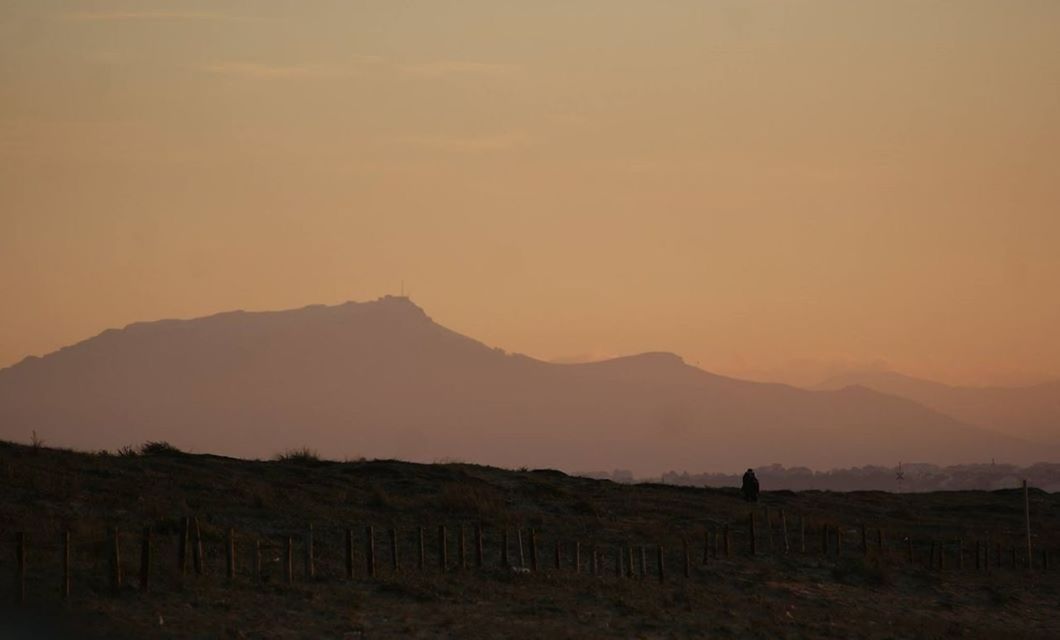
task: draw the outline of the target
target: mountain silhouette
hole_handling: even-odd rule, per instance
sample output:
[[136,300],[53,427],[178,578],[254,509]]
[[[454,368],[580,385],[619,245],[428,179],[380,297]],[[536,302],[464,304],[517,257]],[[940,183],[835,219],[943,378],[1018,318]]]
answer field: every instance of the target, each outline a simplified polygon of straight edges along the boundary
[[0,438],[25,441],[34,430],[50,444],[95,450],[162,439],[184,449],[247,457],[269,457],[287,448],[308,445],[328,457],[392,457],[423,461],[448,458],[506,466],[556,467],[568,471],[619,467],[653,475],[670,469],[729,470],[770,463],[819,467],[926,460],[943,464],[990,460],[1029,462],[1044,454],[1024,441],[972,426],[908,400],[860,387],[814,391],[718,376],[688,365],[673,354],[650,353],[585,364],[550,363],[492,348],[440,326],[407,298],[390,296],[374,301],[273,312],[230,312],[197,319],[138,323],[102,334],[40,358],[32,357],[0,371]]
[[1060,444],[1060,380],[1019,387],[978,387],[952,386],[888,371],[869,371],[865,372],[851,372],[830,378],[818,385],[817,389],[837,389],[852,385],[858,385],[912,400],[967,423],[1032,440],[1056,445]]

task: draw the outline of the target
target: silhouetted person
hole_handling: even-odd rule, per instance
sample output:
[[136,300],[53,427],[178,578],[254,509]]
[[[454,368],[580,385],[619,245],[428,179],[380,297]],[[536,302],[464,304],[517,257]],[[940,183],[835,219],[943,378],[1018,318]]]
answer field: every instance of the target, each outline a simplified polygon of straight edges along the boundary
[[751,502],[757,502],[759,491],[759,482],[753,470],[749,468],[744,474],[742,480],[742,486],[741,490],[746,501]]

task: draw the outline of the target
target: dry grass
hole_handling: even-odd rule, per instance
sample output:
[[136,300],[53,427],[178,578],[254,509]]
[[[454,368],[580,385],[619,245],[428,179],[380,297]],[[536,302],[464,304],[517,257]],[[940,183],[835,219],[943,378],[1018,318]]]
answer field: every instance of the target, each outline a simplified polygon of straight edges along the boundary
[[[30,543],[29,611],[42,611],[45,620],[73,621],[79,638],[93,632],[102,637],[681,637],[1058,637],[1060,624],[1053,612],[1060,599],[1060,573],[1006,569],[981,572],[956,570],[952,554],[945,572],[923,567],[931,541],[952,541],[991,537],[1004,543],[1007,566],[1010,545],[1021,543],[1022,494],[1002,491],[900,495],[875,493],[787,492],[762,494],[774,517],[784,508],[794,549],[798,550],[798,520],[805,517],[808,553],[783,554],[775,518],[772,552],[763,531],[758,558],[748,558],[745,524],[749,508],[735,491],[619,484],[575,478],[551,471],[510,471],[464,464],[420,465],[391,461],[328,462],[311,455],[264,463],[142,449],[139,456],[105,456],[0,443],[0,545],[10,545],[11,531],[27,531]],[[512,531],[511,558],[517,560],[514,527],[537,530],[540,573],[523,575],[499,567],[501,529]],[[179,576],[175,561],[181,518],[198,516],[206,551],[206,576]],[[484,525],[486,568],[440,572],[437,568],[438,524],[447,524],[450,566],[458,561],[458,529],[467,530],[468,560],[473,566],[474,525]],[[1060,527],[1060,497],[1035,492],[1032,499],[1036,546],[1053,547]],[[66,528],[74,538],[74,595],[68,606],[59,603],[59,534]],[[144,525],[152,527],[155,558],[151,593],[137,594],[138,535]],[[615,552],[646,544],[649,576],[632,580],[615,578]],[[127,586],[116,596],[108,586],[108,528],[120,528]],[[725,523],[731,526],[734,556],[701,562],[704,531],[718,532]],[[820,524],[840,525],[846,544],[840,560],[817,554]],[[887,529],[887,554],[860,555],[859,523]],[[224,578],[224,540],[229,527],[236,531],[238,580],[229,585]],[[0,546],[0,600],[12,602],[13,552]],[[314,525],[317,577],[311,581],[302,576],[303,543],[309,523]],[[374,525],[379,577],[365,578],[364,526]],[[346,527],[354,530],[356,579],[344,580],[344,539]],[[289,536],[295,543],[296,582],[284,585],[282,555]],[[418,526],[426,530],[427,571],[416,571]],[[603,577],[585,575],[594,545],[603,553]],[[251,579],[252,550],[258,541],[264,550],[261,580]],[[655,577],[655,544],[666,548],[667,581]],[[694,562],[690,579],[682,577],[682,541],[689,541]],[[391,571],[389,529],[397,530],[400,571]],[[570,565],[574,540],[581,541],[583,573],[575,575]],[[916,563],[904,561],[904,537],[915,539]],[[16,616],[0,611],[7,626],[29,619],[25,609]],[[561,542],[562,569],[552,569],[555,542]]]

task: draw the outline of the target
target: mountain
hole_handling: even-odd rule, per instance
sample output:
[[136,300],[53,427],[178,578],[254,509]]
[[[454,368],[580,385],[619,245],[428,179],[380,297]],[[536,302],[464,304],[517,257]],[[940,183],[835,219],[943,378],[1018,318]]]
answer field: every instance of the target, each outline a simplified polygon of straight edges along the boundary
[[34,429],[48,444],[96,450],[162,439],[182,448],[248,457],[269,457],[286,448],[309,445],[328,457],[371,456],[425,461],[448,458],[508,466],[549,466],[567,470],[623,467],[645,476],[672,469],[731,470],[772,463],[821,467],[927,460],[943,464],[991,460],[1026,462],[1048,455],[1022,441],[968,425],[908,400],[857,387],[821,392],[727,378],[687,365],[674,354],[650,353],[585,364],[552,364],[492,348],[438,325],[407,298],[386,297],[376,301],[257,313],[237,311],[196,319],[139,323],[104,333],[41,358],[31,357],[0,372],[0,438],[25,441]]
[[912,400],[966,423],[1031,440],[1060,446],[1060,380],[1022,387],[972,387],[952,386],[888,371],[870,372],[853,372],[831,378],[818,385],[818,389],[839,389],[847,386],[858,385]]

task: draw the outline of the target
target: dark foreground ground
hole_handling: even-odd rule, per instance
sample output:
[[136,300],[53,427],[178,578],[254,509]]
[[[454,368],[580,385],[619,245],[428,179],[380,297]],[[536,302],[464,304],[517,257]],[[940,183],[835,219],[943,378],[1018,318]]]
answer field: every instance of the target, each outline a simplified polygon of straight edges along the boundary
[[[76,453],[0,443],[0,599],[0,637],[153,637],[342,638],[385,637],[613,637],[1060,638],[1060,552],[1044,570],[1041,550],[1060,551],[1060,496],[1030,491],[1035,566],[1027,569],[1022,491],[932,493],[900,495],[872,492],[766,492],[754,511],[758,523],[756,556],[750,556],[749,508],[734,491],[651,485],[627,485],[569,477],[554,471],[514,471],[460,464],[418,465],[391,461],[323,462],[306,459],[258,462],[170,453],[119,456]],[[186,515],[199,519],[205,558],[202,576],[179,573],[178,544]],[[536,530],[538,572],[524,572],[501,567],[501,532],[510,531],[510,563],[520,565],[517,532],[522,531],[525,565],[532,566],[528,529]],[[149,591],[139,592],[142,528],[151,527],[152,551]],[[26,535],[25,603],[17,605],[16,531]],[[61,600],[63,531],[71,536],[71,594]],[[118,527],[124,586],[113,589],[111,528]],[[838,526],[843,542],[837,558],[833,536],[827,557],[821,554],[821,525]],[[377,576],[366,576],[366,526],[374,527]],[[353,529],[355,577],[345,576],[345,528]],[[616,577],[616,555],[627,556],[633,546],[635,577]],[[315,577],[305,576],[305,539],[313,524]],[[234,530],[236,578],[226,579],[226,537]],[[483,526],[484,567],[477,569],[473,529]],[[293,540],[294,580],[288,586],[284,572],[288,536]],[[440,571],[439,525],[446,525],[448,571]],[[990,549],[989,568],[976,569],[977,542]],[[418,530],[425,528],[425,569],[418,569]],[[466,569],[460,568],[459,530],[466,532]],[[731,541],[729,558],[718,537],[728,523]],[[717,554],[702,562],[705,532]],[[664,547],[664,580],[658,579],[658,545]],[[398,542],[398,570],[393,569],[391,528]],[[255,547],[262,544],[261,574],[255,577]],[[574,542],[580,543],[580,574],[573,570]],[[684,541],[689,542],[690,576],[684,577]],[[600,575],[591,575],[594,546],[600,556]],[[640,576],[640,546],[645,548],[647,576]],[[785,553],[780,511],[788,528],[789,551]],[[561,543],[561,569],[555,569],[555,542]],[[862,547],[861,525],[867,526],[868,555]],[[772,527],[764,528],[766,506]]]

